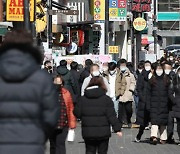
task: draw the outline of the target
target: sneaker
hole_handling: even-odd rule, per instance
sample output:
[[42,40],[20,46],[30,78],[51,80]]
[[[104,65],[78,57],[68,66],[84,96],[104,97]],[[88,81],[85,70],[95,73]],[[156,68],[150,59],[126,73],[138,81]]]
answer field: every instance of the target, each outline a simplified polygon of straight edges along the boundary
[[168,144],[176,144],[175,140],[173,139],[175,138],[169,138],[167,141]]
[[136,137],[135,140],[136,143],[139,143],[141,140]]
[[150,144],[155,145],[157,145],[158,141],[156,137],[152,137],[150,140]]

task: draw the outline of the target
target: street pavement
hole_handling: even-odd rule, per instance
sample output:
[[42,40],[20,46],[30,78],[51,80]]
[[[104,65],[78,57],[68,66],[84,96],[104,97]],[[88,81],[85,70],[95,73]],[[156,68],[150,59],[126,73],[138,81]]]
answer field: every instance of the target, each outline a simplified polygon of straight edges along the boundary
[[[148,138],[150,137],[150,130],[146,130],[142,138],[142,142],[140,143],[136,143],[135,144],[134,139],[138,131],[138,129],[137,128],[127,129],[129,128],[124,128],[123,131],[123,136],[124,137],[120,138],[115,134],[112,134],[110,141],[108,154],[180,154],[180,146],[176,145],[172,145],[168,144],[162,145],[159,144],[155,146],[156,145],[151,145],[147,142],[149,142]],[[66,147],[67,151],[67,154],[85,154],[85,146],[83,140],[81,136],[81,131],[80,124],[78,124],[78,126],[76,130],[76,138],[74,143],[67,143]],[[49,154],[49,143],[47,143],[46,150],[46,154]],[[175,138],[178,143],[177,138],[178,140],[178,138],[176,130],[175,133]]]

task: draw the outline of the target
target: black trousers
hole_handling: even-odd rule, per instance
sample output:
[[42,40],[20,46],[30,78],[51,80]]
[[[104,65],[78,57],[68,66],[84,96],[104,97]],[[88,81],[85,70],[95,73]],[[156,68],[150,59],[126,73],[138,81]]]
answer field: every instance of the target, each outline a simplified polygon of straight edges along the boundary
[[167,129],[168,139],[172,139],[174,132],[173,134],[174,130],[174,116],[173,111],[170,111],[168,117],[168,122]]
[[140,125],[138,134],[137,135],[137,139],[141,139],[142,135],[143,135],[145,128],[145,126]]
[[104,139],[106,140],[85,140],[86,150],[86,154],[97,154],[95,153],[102,154],[107,154],[108,150],[109,139]]
[[126,116],[127,120],[127,123],[130,124],[131,122],[132,113],[133,111],[132,107],[132,103],[133,102],[129,101],[124,103],[120,102],[119,103],[118,118],[121,124],[123,124],[123,108],[125,111]]
[[65,143],[68,132],[68,128],[66,127],[62,129],[56,129],[52,135],[51,134],[50,141],[50,154],[66,154],[66,150]]
[[179,138],[180,141],[180,118],[177,118],[177,130]]

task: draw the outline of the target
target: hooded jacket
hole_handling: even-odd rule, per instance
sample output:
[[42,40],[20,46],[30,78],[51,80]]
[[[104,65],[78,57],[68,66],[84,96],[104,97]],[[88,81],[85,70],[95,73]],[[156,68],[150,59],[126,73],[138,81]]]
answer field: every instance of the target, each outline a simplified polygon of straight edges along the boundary
[[33,47],[29,46],[14,44],[9,44],[1,47],[0,50],[0,116],[0,153],[5,154],[18,154],[22,153],[29,154],[44,154],[44,144],[49,134],[53,129],[56,125],[58,117],[59,112],[58,97],[54,86],[50,77],[47,72],[40,70],[41,55],[39,51]]
[[76,106],[75,107],[74,113],[76,117],[81,119],[82,121],[82,135],[84,139],[92,140],[96,140],[107,139],[111,136],[110,125],[112,125],[115,132],[121,131],[121,126],[117,118],[116,119],[116,114],[114,108],[113,103],[110,97],[107,96],[105,91],[101,88],[94,86],[96,87],[91,87],[86,90],[84,96],[80,98]]
[[75,101],[75,94],[77,94],[77,86],[73,77],[71,73],[67,68],[66,66],[59,66],[57,69],[57,73],[63,78],[64,82],[64,86],[71,94],[73,98],[73,101]]

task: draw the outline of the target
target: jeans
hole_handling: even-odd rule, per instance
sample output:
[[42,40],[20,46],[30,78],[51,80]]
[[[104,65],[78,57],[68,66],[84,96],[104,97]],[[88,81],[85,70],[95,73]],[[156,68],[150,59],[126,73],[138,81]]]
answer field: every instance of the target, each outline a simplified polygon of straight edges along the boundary
[[124,103],[123,102],[119,102],[119,105],[118,118],[121,124],[123,124],[123,107],[125,109],[125,113],[127,118],[127,123],[130,124],[131,124],[131,119],[133,110],[132,109],[132,103],[133,102],[129,101]]
[[106,140],[85,140],[86,150],[86,154],[97,154],[95,153],[102,154],[107,154],[108,150],[109,139],[104,139]]
[[117,116],[118,118],[118,113],[119,103],[118,99],[117,101],[115,96],[113,99],[112,97],[113,104],[114,102],[114,108]]
[[179,139],[180,141],[180,118],[177,118],[177,130]]
[[51,134],[50,141],[50,154],[66,154],[66,151],[65,142],[68,132],[69,129],[66,127],[62,129],[56,129],[52,135]]

